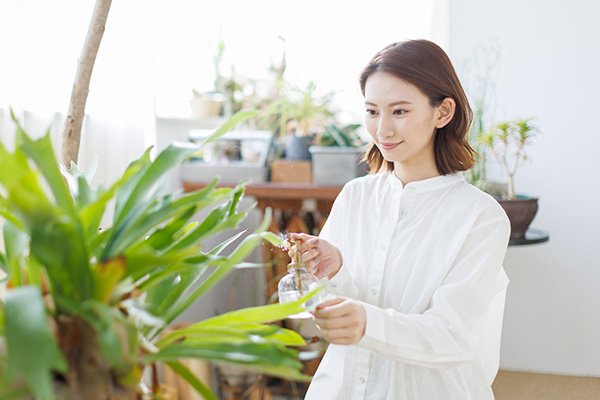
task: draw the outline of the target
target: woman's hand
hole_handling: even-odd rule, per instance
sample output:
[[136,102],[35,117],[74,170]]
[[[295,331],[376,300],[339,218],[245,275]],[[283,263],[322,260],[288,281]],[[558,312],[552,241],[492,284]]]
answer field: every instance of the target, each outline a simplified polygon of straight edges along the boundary
[[349,345],[357,343],[364,336],[366,324],[366,313],[363,306],[358,302],[354,300],[336,297],[326,301],[319,305],[313,314],[315,322],[320,329],[324,338],[329,342],[333,344]]
[[[307,264],[309,272],[320,278],[331,278],[338,272],[342,265],[342,258],[340,250],[325,240],[318,237],[302,233],[291,233],[290,237],[301,241],[298,246],[299,250],[302,255],[302,261]],[[288,254],[293,260],[293,251],[296,249],[290,249]]]

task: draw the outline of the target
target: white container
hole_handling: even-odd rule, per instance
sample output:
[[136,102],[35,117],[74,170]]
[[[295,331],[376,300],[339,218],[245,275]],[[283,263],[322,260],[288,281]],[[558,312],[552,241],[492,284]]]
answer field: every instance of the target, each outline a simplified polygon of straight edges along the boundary
[[325,186],[341,186],[350,180],[366,174],[367,170],[366,163],[361,162],[364,155],[364,148],[348,147],[322,146],[311,146],[309,150],[311,154],[312,164],[313,180],[315,184]]
[[225,96],[219,93],[204,93],[194,92],[194,96],[190,102],[191,111],[192,117],[197,118],[217,117],[221,114],[226,98]]

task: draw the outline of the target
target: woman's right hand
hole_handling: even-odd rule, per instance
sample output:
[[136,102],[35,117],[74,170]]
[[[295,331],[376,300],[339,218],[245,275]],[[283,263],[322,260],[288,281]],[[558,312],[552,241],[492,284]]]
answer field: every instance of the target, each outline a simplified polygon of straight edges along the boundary
[[[308,268],[309,272],[320,278],[327,278],[331,279],[338,272],[342,265],[342,258],[340,250],[324,239],[314,236],[302,233],[291,233],[290,238],[301,240],[298,246],[302,256],[302,261],[306,263]],[[294,249],[290,249],[288,254],[293,260],[293,255]]]

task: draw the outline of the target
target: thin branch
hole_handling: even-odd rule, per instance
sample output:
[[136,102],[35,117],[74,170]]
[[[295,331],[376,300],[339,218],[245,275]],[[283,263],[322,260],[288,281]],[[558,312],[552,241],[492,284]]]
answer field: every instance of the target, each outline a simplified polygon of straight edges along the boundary
[[106,21],[112,0],[96,0],[95,6],[82,51],[78,61],[78,65],[71,95],[70,103],[62,135],[61,158],[62,162],[69,168],[72,161],[77,163],[79,151],[81,132],[85,111],[85,106],[87,99],[92,72],[97,54],[105,29]]

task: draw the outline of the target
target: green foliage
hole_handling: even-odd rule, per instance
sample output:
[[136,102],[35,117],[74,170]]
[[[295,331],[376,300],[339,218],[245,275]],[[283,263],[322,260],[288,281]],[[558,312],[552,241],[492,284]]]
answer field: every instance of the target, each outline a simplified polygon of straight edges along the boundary
[[[231,188],[219,188],[217,178],[200,191],[179,195],[160,193],[161,182],[166,172],[189,157],[197,148],[190,145],[170,146],[151,160],[150,150],[129,165],[121,178],[108,188],[92,188],[90,184],[96,165],[84,172],[75,165],[61,170],[54,155],[48,134],[37,141],[29,138],[15,119],[17,126],[16,149],[12,154],[0,142],[0,214],[4,219],[5,253],[0,252],[0,267],[9,275],[0,285],[0,334],[0,369],[0,398],[19,398],[30,392],[37,400],[54,398],[53,377],[59,376],[69,384],[70,370],[77,367],[66,350],[81,344],[71,336],[61,336],[69,326],[90,327],[90,340],[102,356],[117,387],[138,387],[142,366],[157,362],[166,362],[209,399],[208,389],[177,361],[181,358],[196,357],[211,361],[239,364],[257,370],[296,379],[303,378],[297,350],[289,347],[303,345],[304,341],[294,333],[269,323],[303,310],[302,302],[248,309],[218,316],[162,338],[161,333],[179,315],[233,269],[243,264],[248,255],[263,239],[280,245],[278,236],[265,231],[271,222],[268,213],[256,232],[232,237],[208,251],[202,250],[202,243],[216,234],[238,227],[250,210],[238,211],[238,205],[244,193],[244,184]],[[244,110],[235,115],[205,142],[217,140],[228,130],[257,113]],[[111,199],[114,199],[114,218],[109,226],[100,225]],[[194,222],[190,219],[204,208],[211,210],[203,221]]]
[[320,146],[358,147],[365,145],[362,140],[356,132],[356,131],[362,124],[349,124],[341,128],[333,123],[331,123],[325,126],[325,131],[316,137],[315,143]]
[[309,136],[321,132],[327,122],[333,119],[334,113],[331,109],[331,104],[335,92],[331,91],[321,96],[315,95],[316,87],[315,83],[310,81],[305,89],[294,87],[288,89],[278,105],[281,116],[281,132],[291,132],[297,136]]
[[514,176],[517,169],[525,163],[528,159],[526,152],[526,147],[532,144],[532,140],[539,132],[538,128],[531,124],[532,118],[521,119],[501,122],[496,124],[488,131],[482,132],[478,137],[479,142],[503,168],[508,178],[508,198],[516,198],[514,187]]

